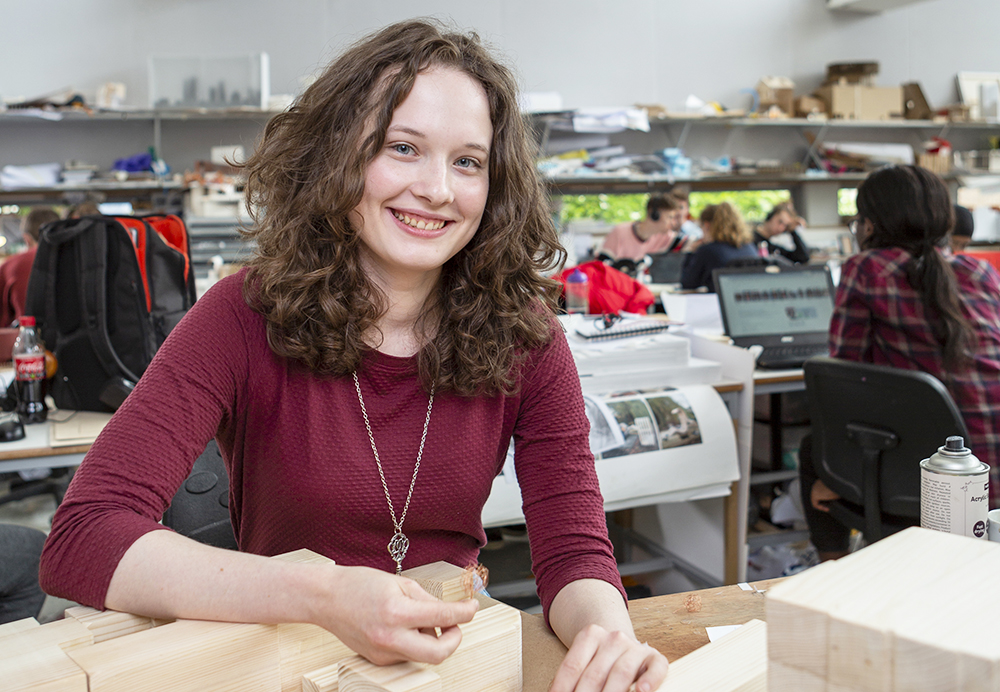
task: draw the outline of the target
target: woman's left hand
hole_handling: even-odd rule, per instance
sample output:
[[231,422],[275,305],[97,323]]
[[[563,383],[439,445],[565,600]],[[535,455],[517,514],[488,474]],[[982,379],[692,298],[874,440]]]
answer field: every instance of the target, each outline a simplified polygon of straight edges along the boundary
[[636,692],[650,692],[658,688],[667,675],[668,663],[666,657],[647,644],[641,644],[630,635],[620,631],[610,631],[600,626],[592,624],[581,630],[575,638],[550,687],[548,692],[626,692],[634,682]]

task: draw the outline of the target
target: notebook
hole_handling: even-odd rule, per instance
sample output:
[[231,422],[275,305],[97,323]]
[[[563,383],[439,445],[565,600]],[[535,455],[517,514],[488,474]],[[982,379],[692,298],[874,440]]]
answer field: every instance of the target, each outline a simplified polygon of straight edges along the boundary
[[834,304],[834,287],[829,268],[824,265],[770,265],[716,269],[713,274],[725,330],[735,344],[742,347],[761,346],[763,350],[757,361],[758,366],[766,368],[799,368],[808,358],[818,355],[828,355],[829,326]]
[[677,323],[664,319],[614,315],[616,316],[588,316],[582,321],[576,324],[575,330],[576,334],[590,341],[624,338],[656,333],[665,331]]

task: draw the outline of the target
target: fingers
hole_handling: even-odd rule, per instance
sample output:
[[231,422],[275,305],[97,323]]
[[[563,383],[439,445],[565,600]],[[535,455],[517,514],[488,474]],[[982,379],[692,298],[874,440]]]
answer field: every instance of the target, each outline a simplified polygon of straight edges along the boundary
[[401,624],[417,629],[424,628],[441,628],[450,627],[471,621],[478,609],[479,605],[478,601],[473,599],[451,602],[442,601],[424,591],[417,583],[410,580],[403,579],[401,585],[404,595],[409,597],[405,605],[405,612],[401,613]]
[[582,631],[576,638],[553,681],[549,692],[626,692],[635,683],[636,692],[650,692],[658,687],[666,677],[668,663],[664,656],[648,645],[641,644],[622,632],[609,632],[597,626],[591,626]]

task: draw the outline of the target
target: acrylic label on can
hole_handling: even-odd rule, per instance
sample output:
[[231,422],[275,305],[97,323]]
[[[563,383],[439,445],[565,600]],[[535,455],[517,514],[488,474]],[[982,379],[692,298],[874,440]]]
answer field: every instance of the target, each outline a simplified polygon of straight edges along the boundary
[[921,527],[971,537],[982,538],[986,536],[989,491],[988,470],[970,475],[954,475],[934,472],[921,467],[921,488],[920,509]]

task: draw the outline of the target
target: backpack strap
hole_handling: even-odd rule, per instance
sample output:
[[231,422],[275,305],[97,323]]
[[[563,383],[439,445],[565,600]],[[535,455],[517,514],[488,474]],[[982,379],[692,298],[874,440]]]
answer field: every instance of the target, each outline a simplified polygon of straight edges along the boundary
[[[108,333],[106,308],[107,304],[106,282],[108,269],[107,264],[108,233],[115,232],[118,222],[108,217],[84,217],[79,223],[61,228],[54,228],[45,234],[46,240],[54,246],[68,242],[88,232],[92,232],[92,238],[87,242],[77,243],[76,262],[80,282],[82,315],[86,317],[84,324],[95,355],[108,376],[122,374],[136,382],[140,378],[124,364],[113,347]],[[58,252],[49,252],[48,283],[45,294],[47,314],[56,316],[56,300],[55,281]]]

